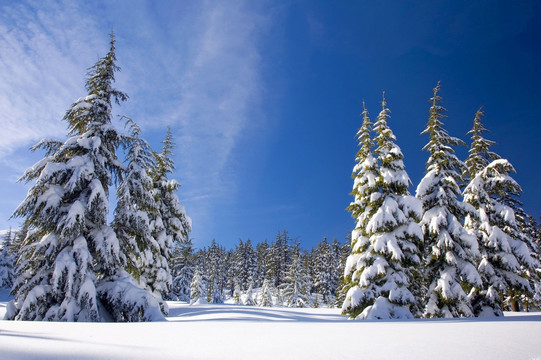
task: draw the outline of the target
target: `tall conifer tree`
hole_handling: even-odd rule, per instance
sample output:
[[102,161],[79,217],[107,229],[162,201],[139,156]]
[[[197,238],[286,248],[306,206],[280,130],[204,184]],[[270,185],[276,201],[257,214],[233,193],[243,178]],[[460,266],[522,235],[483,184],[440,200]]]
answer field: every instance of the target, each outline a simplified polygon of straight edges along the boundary
[[[356,262],[362,250],[358,243],[367,243],[368,235],[366,228],[368,217],[370,210],[370,201],[371,195],[377,191],[376,182],[377,176],[376,161],[373,155],[373,148],[374,144],[371,134],[372,126],[365,103],[363,100],[362,124],[358,131],[356,136],[358,140],[359,149],[356,155],[352,176],[354,183],[351,195],[354,195],[354,201],[349,204],[348,209],[356,220],[356,224],[355,228],[351,233],[351,240],[349,245],[350,253],[345,263],[344,276],[340,289],[340,301],[343,296],[345,301],[349,289],[357,285],[358,281]],[[354,317],[364,310],[341,301],[342,311]]]
[[147,257],[148,261],[142,272],[142,282],[159,299],[162,312],[167,315],[168,309],[165,300],[171,298],[172,280],[170,261],[174,247],[188,241],[188,235],[191,230],[191,220],[186,214],[184,208],[181,204],[176,193],[180,185],[176,180],[168,178],[175,168],[172,157],[174,144],[171,129],[169,129],[163,143],[163,147],[160,153],[153,152],[154,166],[149,172],[152,179],[153,188],[152,193],[156,204],[157,212],[150,220],[150,225],[152,237],[155,241]]
[[119,240],[121,248],[126,255],[125,263],[126,270],[140,281],[141,270],[153,260],[148,255],[157,245],[155,239],[151,236],[150,221],[157,213],[157,206],[152,194],[153,184],[147,170],[154,166],[149,145],[145,140],[140,137],[140,128],[129,118],[128,123],[131,129],[131,134],[123,139],[128,151],[126,155],[128,162],[123,178],[117,189],[117,203],[113,225],[116,234]]
[[465,162],[466,167],[463,178],[471,180],[475,175],[481,171],[492,161],[499,159],[499,156],[490,150],[490,147],[495,144],[495,142],[488,140],[483,137],[483,133],[487,132],[482,123],[482,118],[484,117],[484,113],[481,108],[477,110],[474,119],[472,129],[467,133],[472,135],[471,136],[472,141],[468,157]]
[[409,307],[415,303],[415,299],[409,288],[412,284],[413,276],[412,270],[420,263],[419,248],[423,237],[417,221],[421,214],[421,208],[418,200],[408,194],[410,180],[404,168],[402,151],[394,142],[396,138],[388,126],[389,112],[384,95],[381,109],[374,127],[376,135],[377,148],[374,152],[376,163],[376,178],[375,187],[371,188],[369,197],[365,196],[359,207],[365,209],[357,226],[361,232],[361,237],[356,232],[357,241],[353,243],[352,252],[346,266],[346,274],[351,273],[351,278],[355,285],[350,288],[342,308],[343,312],[353,318],[370,319],[413,318]]
[[475,116],[472,129],[468,134],[472,134],[472,143],[466,163],[468,167],[468,176],[471,180],[464,191],[464,200],[473,206],[477,211],[477,216],[467,215],[465,222],[465,228],[477,237],[479,243],[481,258],[478,266],[478,270],[483,282],[481,287],[470,294],[474,311],[477,316],[486,315],[502,316],[503,299],[507,298],[513,301],[524,295],[531,297],[533,288],[528,281],[529,274],[535,276],[536,261],[531,254],[529,237],[521,228],[514,209],[509,200],[513,194],[518,195],[521,191],[520,186],[511,178],[510,174],[514,169],[509,162],[490,150],[494,142],[483,138],[483,133],[487,131],[484,127],[481,120],[484,114],[479,108]]
[[423,149],[428,151],[430,155],[426,165],[428,171],[417,187],[417,197],[422,201],[423,213],[421,223],[424,234],[424,264],[428,288],[425,312],[425,317],[450,317],[473,316],[472,308],[467,295],[470,289],[481,285],[481,280],[475,266],[475,258],[479,255],[477,241],[474,235],[468,234],[461,224],[467,213],[475,211],[469,205],[459,201],[460,187],[464,165],[455,155],[452,146],[465,144],[460,140],[450,136],[443,127],[442,119],[446,110],[440,104],[442,98],[438,95],[440,83],[433,90],[433,97],[429,100],[431,104],[427,126],[422,134],[429,134],[429,142]]
[[157,302],[149,293],[135,285],[135,280],[123,270],[123,254],[114,231],[107,223],[109,187],[123,169],[115,154],[121,137],[111,123],[112,100],[118,103],[127,99],[127,95],[113,88],[114,74],[120,68],[116,65],[115,40],[111,34],[110,51],[89,69],[86,85],[88,95],[76,101],[63,117],[68,123],[69,137],[65,142],[45,141],[35,146],[45,148],[47,156],[25,172],[22,178],[27,181],[35,181],[26,198],[15,211],[14,215],[25,219],[24,226],[28,231],[20,253],[21,261],[13,292],[16,297],[8,306],[6,319],[27,320],[98,321],[105,319],[120,321],[134,321],[163,319],[159,311]]
[[282,294],[285,302],[288,307],[308,307],[310,301],[309,299],[311,284],[310,278],[304,266],[301,255],[297,253],[293,255],[293,259],[288,271],[285,276],[284,282],[281,286],[283,290]]
[[500,159],[492,162],[479,172],[475,176],[465,190],[465,200],[474,206],[478,211],[479,215],[477,219],[467,218],[465,227],[479,238],[481,254],[481,260],[478,267],[483,283],[472,295],[472,302],[476,316],[491,315],[502,316],[502,305],[505,298],[511,301],[520,299],[521,295],[532,295],[532,289],[528,280],[527,272],[535,273],[538,264],[535,260],[529,247],[523,240],[523,235],[517,223],[513,209],[502,202],[502,194],[511,191],[519,191],[521,187],[508,175],[515,170],[506,159]]
[[17,255],[17,253],[13,251],[13,243],[14,237],[10,228],[4,237],[1,251],[0,252],[0,289],[10,289],[12,288],[15,275],[15,270]]
[[195,263],[195,258],[192,240],[188,238],[176,246],[173,252],[172,259],[172,294],[179,300],[188,302],[190,298],[190,284],[194,274],[196,264]]

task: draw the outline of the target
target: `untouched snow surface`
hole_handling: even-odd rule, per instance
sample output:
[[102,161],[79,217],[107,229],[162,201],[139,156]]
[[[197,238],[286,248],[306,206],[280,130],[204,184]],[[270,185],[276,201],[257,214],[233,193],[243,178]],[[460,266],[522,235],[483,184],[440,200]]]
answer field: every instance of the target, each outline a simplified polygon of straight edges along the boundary
[[[140,323],[69,323],[0,321],[0,351],[2,359],[237,359],[429,359],[541,359],[541,313],[506,313],[506,318],[499,320],[476,319],[387,321],[349,321],[339,314],[339,309],[300,309],[251,307],[238,305],[189,305],[178,302],[169,302],[170,314],[166,322]],[[8,292],[0,289],[0,318],[3,318]]]

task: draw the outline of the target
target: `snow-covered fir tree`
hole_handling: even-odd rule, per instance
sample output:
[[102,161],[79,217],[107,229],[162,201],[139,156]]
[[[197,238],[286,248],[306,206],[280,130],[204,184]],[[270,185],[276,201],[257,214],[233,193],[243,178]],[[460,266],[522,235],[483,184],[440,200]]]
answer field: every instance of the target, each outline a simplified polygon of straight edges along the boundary
[[267,240],[264,241],[256,245],[256,269],[255,274],[254,283],[256,287],[262,286],[263,283],[266,277],[267,271],[267,265],[266,260],[269,247]]
[[495,142],[488,140],[483,137],[483,133],[487,131],[482,124],[482,118],[484,114],[481,107],[476,113],[473,122],[472,129],[467,133],[472,135],[471,136],[472,141],[468,157],[465,162],[466,167],[463,176],[465,180],[471,180],[475,175],[481,171],[492,161],[499,159],[498,155],[490,150],[490,147],[495,144]]
[[274,292],[272,288],[271,283],[268,279],[264,279],[261,291],[261,296],[259,300],[258,305],[262,307],[272,307],[273,305],[273,301],[272,296],[273,292]]
[[284,281],[284,277],[288,270],[291,263],[291,253],[289,244],[292,240],[289,236],[286,230],[279,231],[274,242],[270,246],[268,250],[266,259],[267,271],[266,277],[273,281],[273,285],[276,287],[280,286]]
[[252,283],[250,283],[246,292],[244,301],[244,305],[252,306],[255,305],[253,290],[253,286]]
[[[365,242],[367,234],[365,230],[367,223],[369,208],[370,196],[377,191],[376,184],[377,175],[376,164],[373,152],[372,126],[365,103],[363,100],[362,125],[357,132],[357,136],[359,149],[356,155],[352,176],[354,183],[352,193],[354,199],[348,207],[348,210],[352,213],[352,217],[356,219],[356,226],[351,235],[347,253],[353,255],[360,252],[356,245],[360,241]],[[341,281],[337,305],[342,306],[346,298],[346,295],[349,289],[357,285],[357,279],[353,279],[354,273],[356,269],[350,266],[346,269],[346,263],[344,263],[344,275]],[[357,309],[355,316],[362,311]],[[350,251],[355,248],[355,252]]]
[[[374,125],[377,147],[374,152],[375,160],[371,165],[370,172],[376,171],[375,184],[368,184],[363,193],[369,192],[370,196],[363,196],[361,201],[368,201],[352,207],[359,221],[352,237],[353,241],[352,252],[346,265],[345,274],[351,277],[351,281],[354,285],[350,287],[342,308],[343,314],[348,314],[350,318],[373,319],[413,318],[409,305],[415,304],[415,298],[410,290],[414,277],[415,267],[420,264],[420,246],[422,239],[421,230],[417,222],[421,214],[421,207],[418,200],[408,194],[410,180],[404,168],[402,151],[395,143],[395,137],[388,125],[389,112],[383,95],[382,108]],[[364,208],[363,213],[357,212]]]
[[207,300],[210,303],[223,303],[225,295],[224,291],[227,281],[227,257],[225,249],[221,246],[213,239],[210,246],[206,252],[206,255],[204,259],[205,277],[208,281]]
[[341,276],[338,277],[336,292],[336,296],[334,306],[341,308],[345,300],[347,292],[352,285],[351,278],[350,274],[345,274],[345,268],[348,258],[351,253],[351,232],[347,237],[345,243],[340,247],[338,259],[339,258],[337,271]]
[[[506,204],[514,211],[515,217],[515,223],[517,225],[513,228],[509,227],[508,233],[514,238],[526,244],[530,250],[532,256],[535,260],[536,265],[521,264],[521,275],[529,279],[530,286],[535,292],[536,286],[541,282],[541,268],[539,256],[540,250],[534,238],[530,234],[528,216],[522,207],[522,202],[518,199],[522,192],[520,185],[516,191],[510,191],[503,193],[501,198],[502,202]],[[513,311],[519,311],[520,307],[519,302],[523,304],[525,310],[529,312],[529,307],[535,303],[534,297],[539,297],[539,295],[531,292],[524,292],[512,291],[511,295],[507,297],[505,303],[510,306]]]
[[284,303],[289,307],[308,307],[310,303],[310,289],[312,285],[309,277],[303,264],[303,260],[299,253],[293,256],[293,260],[281,286],[283,299]]
[[[541,263],[541,233],[539,225],[535,218],[528,214],[525,217],[525,222],[519,220],[519,227],[523,234],[525,234],[530,241],[530,248],[537,263]],[[530,307],[541,308],[541,266],[533,271],[528,271],[528,275],[533,292],[533,294],[526,293],[523,297],[523,303],[526,311],[528,311]]]
[[[540,271],[541,267],[533,254],[539,250],[534,241],[528,234],[527,227],[527,215],[522,207],[522,203],[519,199],[522,192],[520,185],[514,187],[508,186],[505,191],[500,191],[497,197],[499,202],[509,207],[514,212],[514,222],[511,220],[512,225],[507,226],[505,232],[513,239],[524,245],[528,248],[534,259],[534,263],[521,263],[521,267],[520,274],[529,280],[531,290],[535,288],[535,284],[539,282]],[[532,301],[533,294],[529,291],[525,292],[516,289],[512,289],[509,293],[504,302],[512,311],[520,311],[520,302],[527,308]],[[511,170],[507,173],[515,172],[511,165]]]
[[235,304],[240,304],[241,302],[241,293],[240,286],[237,280],[234,281],[233,299]]
[[188,238],[176,245],[173,251],[171,263],[172,263],[171,269],[172,273],[172,293],[175,298],[179,300],[188,302],[190,298],[190,284],[194,274],[196,264],[195,263],[195,258],[192,240]]
[[320,306],[319,298],[319,294],[316,293],[315,296],[314,303],[313,301],[312,307],[315,308],[319,308]]
[[477,237],[481,256],[478,266],[478,271],[482,280],[482,287],[473,289],[469,296],[475,316],[503,316],[502,307],[502,299],[499,293],[505,293],[508,287],[508,279],[513,283],[526,281],[516,274],[519,269],[517,260],[513,254],[507,238],[500,228],[491,224],[494,220],[494,206],[489,187],[494,180],[494,171],[485,172],[493,160],[499,159],[499,156],[489,150],[494,142],[484,138],[483,133],[487,131],[484,127],[481,120],[484,115],[483,111],[479,108],[474,117],[472,130],[467,133],[471,135],[472,142],[466,162],[467,170],[464,177],[471,180],[464,191],[464,201],[470,204],[477,210],[477,214],[467,214],[464,225],[465,229]]
[[207,302],[210,303],[215,303],[220,304],[224,302],[224,296],[221,288],[220,283],[219,277],[216,275],[209,279],[207,291]]
[[176,180],[167,178],[175,170],[172,150],[174,146],[172,132],[169,128],[160,153],[153,152],[155,166],[149,172],[153,182],[153,188],[152,192],[158,212],[151,218],[150,223],[152,238],[156,241],[151,251],[147,253],[148,263],[141,272],[141,282],[159,299],[162,310],[166,315],[168,311],[165,300],[170,298],[172,287],[172,277],[170,267],[172,252],[175,246],[187,241],[188,235],[191,230],[191,220],[186,214],[184,208],[181,204],[176,193],[180,185]]
[[[21,228],[12,235],[11,243],[8,250],[14,257],[14,263],[12,283],[12,289],[16,279],[20,277],[22,272],[22,266],[20,266],[19,258],[19,254],[22,248],[22,245],[28,233],[27,227],[23,224]],[[15,295],[12,291],[10,295]]]
[[190,286],[190,305],[194,304],[199,303],[206,298],[206,284],[200,271],[196,269],[193,276]]
[[13,244],[14,235],[10,229],[4,237],[1,251],[0,252],[0,289],[11,289],[13,285],[15,274],[15,269],[17,257],[17,252],[14,251]]
[[241,290],[245,291],[248,287],[251,282],[253,284],[256,272],[256,260],[255,253],[250,240],[248,239],[245,243],[241,239],[235,250],[234,257],[234,277],[238,280]]
[[330,272],[331,274],[331,282],[329,286],[331,288],[331,292],[334,297],[335,298],[329,301],[329,305],[332,307],[336,307],[336,297],[338,293],[339,285],[340,280],[343,278],[344,271],[344,267],[342,261],[343,253],[342,244],[334,237],[331,246],[331,251],[332,267]]
[[[353,232],[350,244],[351,248],[355,247],[367,224],[370,210],[370,205],[372,194],[377,192],[377,188],[376,183],[378,175],[377,168],[377,163],[373,152],[374,142],[371,135],[373,125],[370,120],[364,101],[363,100],[362,125],[358,131],[357,136],[359,149],[356,155],[355,164],[352,175],[354,182],[352,193],[354,197],[354,201],[349,205],[348,209],[356,220],[356,227]],[[351,273],[345,273],[346,278],[351,277]]]
[[326,238],[319,242],[315,251],[313,262],[314,270],[313,279],[314,286],[318,294],[322,295],[324,303],[328,303],[330,297],[336,289],[335,268],[333,255],[331,251],[331,247]]
[[154,165],[150,147],[146,141],[140,137],[140,127],[129,118],[127,122],[132,132],[129,136],[124,136],[124,145],[127,149],[127,165],[122,180],[117,189],[117,205],[115,209],[115,217],[113,223],[113,228],[116,234],[124,256],[125,268],[136,280],[141,280],[141,271],[146,267],[150,266],[153,259],[152,252],[160,251],[158,245],[151,232],[150,225],[150,219],[156,216],[158,211],[156,203],[152,194],[153,184],[148,172]]
[[21,248],[18,275],[13,288],[14,300],[9,303],[5,319],[26,320],[95,321],[105,320],[122,321],[134,321],[163,319],[157,302],[151,294],[137,286],[135,280],[123,268],[123,261],[129,254],[123,254],[114,231],[107,223],[109,187],[123,168],[115,155],[121,137],[111,123],[112,100],[118,103],[127,99],[126,95],[112,87],[115,72],[119,70],[116,62],[114,38],[111,34],[110,51],[90,68],[85,86],[88,93],[73,104],[64,117],[68,124],[69,136],[65,142],[43,141],[34,148],[45,148],[46,156],[25,172],[21,179],[27,181],[35,181],[24,200],[14,212],[14,216],[24,218],[24,226],[28,231]]
[[533,245],[532,248],[537,259],[540,259],[541,255],[540,250],[541,252],[541,231],[540,226],[533,216],[526,214],[525,218],[526,222],[522,224],[522,232],[530,238]]
[[452,146],[463,145],[462,141],[449,135],[443,127],[442,119],[446,110],[440,105],[441,98],[438,94],[440,87],[439,83],[433,90],[433,96],[430,100],[429,118],[426,129],[421,134],[429,134],[429,142],[423,149],[431,153],[426,165],[427,171],[417,188],[416,196],[422,201],[423,213],[421,223],[424,234],[424,264],[428,288],[428,293],[424,315],[428,317],[449,317],[474,316],[467,294],[472,288],[481,286],[481,280],[475,265],[475,260],[479,253],[476,237],[468,233],[462,226],[463,219],[469,213],[474,213],[474,209],[469,205],[459,201],[461,177],[464,165],[455,155]]
[[503,316],[502,309],[503,298],[529,293],[533,295],[529,282],[523,269],[532,269],[535,273],[536,263],[526,243],[517,235],[518,229],[513,209],[501,201],[501,194],[510,191],[518,191],[521,187],[508,175],[515,170],[506,159],[500,159],[492,162],[482,170],[477,173],[465,190],[465,201],[473,205],[478,211],[479,219],[467,218],[465,227],[478,237],[480,245],[481,257],[478,269],[482,279],[482,286],[472,292],[471,297],[474,312],[476,316]]
[[[224,291],[224,295],[229,294],[227,293],[233,294],[235,291],[235,287],[239,281],[238,280],[237,273],[238,269],[236,261],[236,254],[235,250],[226,251],[226,255],[225,266],[226,269]],[[239,289],[240,291],[240,284]]]

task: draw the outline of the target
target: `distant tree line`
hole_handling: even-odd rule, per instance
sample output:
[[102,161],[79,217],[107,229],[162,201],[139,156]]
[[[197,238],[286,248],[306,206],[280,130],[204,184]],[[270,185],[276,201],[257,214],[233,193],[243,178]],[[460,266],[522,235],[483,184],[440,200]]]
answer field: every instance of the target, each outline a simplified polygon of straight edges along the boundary
[[267,240],[255,245],[249,240],[239,242],[234,249],[227,250],[213,240],[210,246],[196,251],[190,246],[176,249],[172,258],[173,284],[172,299],[192,302],[221,303],[230,299],[239,304],[269,306],[309,307],[323,305],[332,307],[341,306],[340,291],[343,269],[349,249],[349,244],[342,244],[335,239],[331,243],[325,238],[309,251],[301,248],[299,242],[289,237],[286,230],[278,232],[275,240],[269,244]]

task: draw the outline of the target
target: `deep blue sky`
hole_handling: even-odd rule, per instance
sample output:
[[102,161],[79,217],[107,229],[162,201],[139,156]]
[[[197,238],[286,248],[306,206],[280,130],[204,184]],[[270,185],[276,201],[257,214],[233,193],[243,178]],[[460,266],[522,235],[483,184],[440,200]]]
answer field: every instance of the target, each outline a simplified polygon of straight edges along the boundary
[[[112,1],[84,2],[42,1],[0,2],[0,123],[4,131],[0,144],[0,228],[17,227],[18,220],[7,221],[11,213],[24,196],[28,187],[14,182],[42,154],[32,154],[26,149],[43,137],[64,138],[66,125],[60,120],[71,103],[85,94],[83,89],[85,70],[108,51],[108,33],[113,28],[117,36],[117,58],[122,71],[117,77],[117,87],[130,95],[130,101],[115,109],[115,114],[127,114],[142,125],[143,134],[157,151],[168,126],[172,126],[177,146],[175,153],[176,171],[172,176],[183,184],[178,194],[193,222],[192,236],[196,246],[207,246],[213,238],[227,246],[233,246],[240,238],[255,241],[272,240],[280,229],[287,229],[292,237],[298,237],[306,248],[326,237],[343,240],[355,224],[345,209],[351,200],[351,173],[357,148],[355,134],[359,126],[363,98],[373,120],[380,110],[381,93],[384,89],[392,117],[389,123],[405,156],[406,168],[413,182],[412,193],[424,173],[428,153],[420,151],[428,137],[419,135],[427,122],[428,100],[437,81],[441,81],[443,102],[448,111],[446,127],[450,134],[470,142],[466,135],[477,109],[484,105],[487,138],[498,142],[493,151],[510,160],[517,170],[515,178],[524,189],[524,210],[537,217],[541,214],[539,143],[541,132],[541,7],[538,1],[486,1],[171,1],[147,2]],[[465,149],[456,149],[463,160],[468,155]]]

